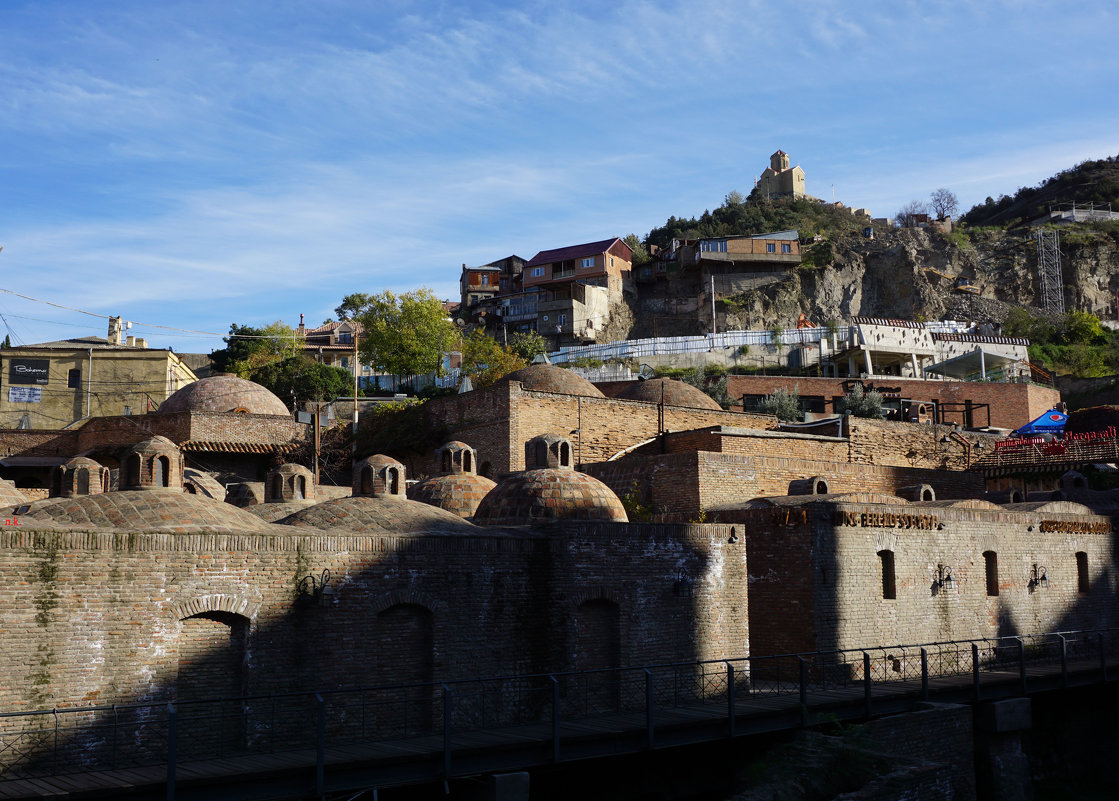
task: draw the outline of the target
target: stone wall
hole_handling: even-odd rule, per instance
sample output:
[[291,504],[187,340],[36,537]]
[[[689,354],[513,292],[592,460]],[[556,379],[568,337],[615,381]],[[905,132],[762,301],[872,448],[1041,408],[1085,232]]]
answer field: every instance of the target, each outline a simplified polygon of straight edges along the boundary
[[[729,526],[588,524],[537,532],[480,530],[476,535],[353,536],[309,535],[277,528],[277,535],[34,530],[25,525],[0,528],[0,556],[8,578],[0,640],[0,710],[9,711],[163,698],[183,686],[195,697],[233,692],[265,693],[561,670],[574,666],[593,644],[576,622],[586,614],[603,615],[618,643],[609,657],[616,665],[745,655],[747,651],[745,548],[729,542]],[[201,647],[206,641],[243,649],[239,655]],[[326,569],[330,592],[317,598],[308,590],[320,585]]]

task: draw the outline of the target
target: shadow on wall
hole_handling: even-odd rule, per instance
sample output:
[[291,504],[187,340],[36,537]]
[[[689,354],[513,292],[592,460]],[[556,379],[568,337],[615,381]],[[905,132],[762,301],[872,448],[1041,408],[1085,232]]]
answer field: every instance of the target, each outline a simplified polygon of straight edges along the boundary
[[[317,705],[311,690],[322,691],[331,736],[375,739],[428,733],[443,723],[441,683],[488,675],[526,676],[490,685],[471,685],[452,713],[458,723],[535,720],[548,711],[552,692],[548,672],[616,668],[624,664],[697,662],[721,641],[745,651],[745,607],[740,621],[700,622],[697,611],[714,605],[708,542],[725,543],[727,526],[571,524],[540,530],[476,529],[476,533],[378,536],[160,534],[102,535],[101,548],[90,550],[91,535],[48,531],[36,536],[32,560],[24,561],[27,607],[36,617],[27,627],[43,634],[36,645],[7,649],[10,665],[23,664],[22,698],[7,695],[6,711],[28,706],[69,708],[60,715],[0,720],[4,743],[18,742],[8,776],[79,765],[86,769],[159,761],[166,748],[168,701],[173,701],[179,728],[178,758],[191,760],[249,750],[293,748],[313,743]],[[626,691],[610,673],[563,679],[562,699],[572,713],[582,704],[618,704]],[[90,702],[100,706],[87,711],[71,711]]]

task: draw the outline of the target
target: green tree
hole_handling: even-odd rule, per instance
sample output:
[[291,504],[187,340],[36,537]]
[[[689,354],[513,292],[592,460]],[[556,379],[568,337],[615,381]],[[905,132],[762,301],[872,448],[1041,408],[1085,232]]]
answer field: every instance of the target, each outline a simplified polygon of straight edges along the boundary
[[479,388],[491,385],[502,377],[527,365],[526,360],[512,350],[501,345],[480,330],[475,330],[464,339],[462,348],[463,364],[463,372],[471,378],[474,385]]
[[802,414],[800,408],[799,394],[796,389],[790,390],[778,388],[771,394],[764,397],[758,404],[758,408],[761,412],[775,415],[781,422],[794,422],[802,419]]
[[633,253],[632,265],[635,267],[646,263],[651,260],[647,247],[639,238],[636,234],[631,233],[622,238],[623,240],[630,248]]
[[451,349],[456,337],[456,332],[439,299],[427,287],[397,295],[390,291],[370,295],[359,293],[348,295],[337,310],[363,324],[364,333],[360,348],[362,361],[385,373],[396,375],[442,374],[443,354]]
[[1098,317],[1087,312],[1079,311],[1070,311],[1061,318],[1059,325],[1059,336],[1064,344],[1073,345],[1091,345],[1106,342],[1107,336]]
[[345,369],[319,363],[304,354],[270,362],[253,369],[247,377],[263,386],[285,401],[293,400],[298,404],[308,401],[331,401],[338,397],[351,395],[353,388],[353,375]]
[[526,363],[531,362],[537,355],[547,352],[547,342],[539,332],[534,331],[519,331],[510,336],[508,346],[509,350],[523,359]]
[[0,349],[7,349],[11,347],[10,336],[6,334],[2,343],[0,343]]
[[876,390],[865,391],[863,384],[855,384],[840,402],[840,411],[849,413],[857,417],[879,419],[883,416],[882,408],[883,402],[883,396]]
[[232,324],[228,336],[224,338],[227,347],[210,354],[215,370],[219,372],[231,372],[246,378],[251,371],[265,364],[294,356],[299,348],[294,329],[279,321],[262,328]]

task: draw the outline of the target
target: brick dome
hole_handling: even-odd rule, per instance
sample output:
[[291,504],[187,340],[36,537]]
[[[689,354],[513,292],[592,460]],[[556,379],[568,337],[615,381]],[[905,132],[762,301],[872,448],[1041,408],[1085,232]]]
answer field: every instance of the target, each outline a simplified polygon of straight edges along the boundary
[[375,454],[353,464],[352,472],[352,496],[405,499],[405,468],[400,462],[391,457],[380,454]]
[[418,483],[408,490],[408,499],[431,505],[450,512],[462,518],[469,518],[473,516],[482,500],[497,485],[494,481],[485,477],[470,473],[460,473],[433,477]]
[[498,484],[481,502],[473,517],[475,524],[488,526],[521,525],[567,520],[618,522],[628,522],[628,517],[620,500],[612,490],[596,478],[570,469],[558,468],[541,468],[515,474]]
[[290,416],[290,412],[280,399],[261,385],[235,376],[221,375],[198,380],[180,389],[171,395],[160,405],[158,412],[240,412],[253,414]]
[[102,527],[123,530],[149,530],[241,532],[275,533],[274,529],[261,519],[239,508],[204,496],[179,493],[132,491],[120,491],[66,498],[52,498],[34,503],[28,513],[20,516],[21,522],[40,521],[64,528]]
[[67,497],[96,494],[109,491],[109,469],[94,460],[86,457],[73,457],[58,468],[56,477],[57,485],[52,494],[58,496]]
[[265,480],[265,504],[296,502],[304,504],[314,502],[316,498],[316,490],[313,472],[303,465],[291,463],[285,463],[268,473]]
[[0,506],[17,506],[26,503],[27,499],[21,491],[16,487],[14,483],[5,479],[0,479]]
[[668,378],[659,378],[642,381],[635,381],[617,394],[617,398],[622,399],[655,403],[663,403],[667,405],[723,411],[722,407],[712,398],[701,390],[682,381]]
[[502,379],[503,382],[520,381],[526,389],[563,394],[603,398],[603,393],[587,380],[569,370],[545,364],[534,364],[509,374]]
[[169,490],[181,492],[183,487],[183,458],[179,449],[171,440],[162,436],[156,436],[137,443],[127,450],[121,463],[120,486],[122,490]]
[[411,501],[406,498],[360,497],[339,498],[306,507],[278,521],[279,524],[297,527],[311,527],[324,530],[336,529],[345,534],[463,533],[478,531],[475,527],[455,514],[427,504]]

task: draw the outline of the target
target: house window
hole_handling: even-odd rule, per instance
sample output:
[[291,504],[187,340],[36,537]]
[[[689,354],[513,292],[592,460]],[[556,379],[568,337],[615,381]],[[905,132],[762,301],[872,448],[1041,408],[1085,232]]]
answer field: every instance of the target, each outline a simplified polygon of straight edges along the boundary
[[894,552],[890,550],[882,550],[877,553],[880,559],[882,586],[882,595],[883,599],[896,599],[896,588]]
[[594,260],[593,256],[588,258],[583,258],[580,263],[580,268],[590,268],[594,266]]
[[776,247],[775,243],[766,243],[766,253],[776,253]]
[[789,254],[791,253],[791,243],[782,243],[782,253]]
[[614,265],[614,257],[611,256],[609,262],[610,266],[613,267]]
[[68,372],[68,382],[67,384],[68,388],[81,388],[81,369],[70,369]]
[[703,252],[727,252],[727,240],[702,240],[700,243],[700,250]]
[[560,313],[557,317],[557,324],[561,326],[566,324],[566,313]]
[[341,368],[349,370],[349,357],[342,357],[341,362]]
[[482,274],[479,281],[481,287],[488,287],[489,283],[489,274]]
[[352,332],[340,332],[338,336],[337,340],[339,344],[352,344]]
[[993,551],[987,551],[983,553],[985,564],[986,590],[987,596],[994,597],[999,595],[997,557],[997,553]]
[[542,277],[544,274],[544,267],[533,267],[532,270],[532,277]]
[[1084,594],[1088,593],[1090,581],[1088,567],[1088,558],[1086,552],[1078,552],[1075,554],[1077,567],[1077,585],[1078,593]]

